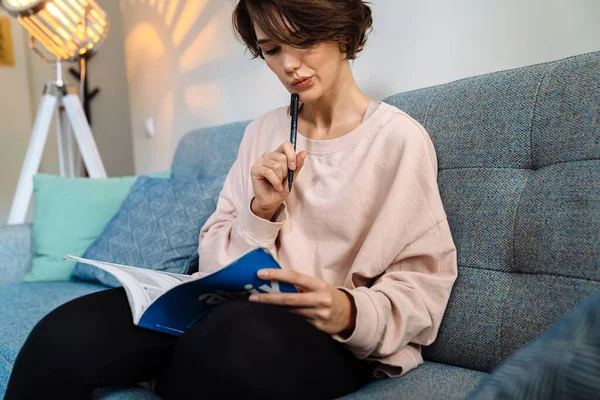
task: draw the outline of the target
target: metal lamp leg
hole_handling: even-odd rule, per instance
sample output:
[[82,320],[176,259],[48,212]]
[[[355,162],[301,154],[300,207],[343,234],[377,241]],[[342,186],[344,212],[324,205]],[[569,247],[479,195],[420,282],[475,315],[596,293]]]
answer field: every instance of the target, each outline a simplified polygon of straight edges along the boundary
[[107,175],[98,150],[90,127],[88,123],[82,106],[78,97],[73,94],[68,94],[62,98],[63,103],[72,127],[76,139],[78,143],[79,149],[86,167],[89,173],[90,178],[106,178]]
[[51,121],[57,105],[57,97],[56,92],[52,93],[45,93],[41,99],[26,154],[21,171],[11,210],[9,215],[8,224],[19,224],[24,223],[31,199],[33,191],[33,177],[38,171],[46,142]]

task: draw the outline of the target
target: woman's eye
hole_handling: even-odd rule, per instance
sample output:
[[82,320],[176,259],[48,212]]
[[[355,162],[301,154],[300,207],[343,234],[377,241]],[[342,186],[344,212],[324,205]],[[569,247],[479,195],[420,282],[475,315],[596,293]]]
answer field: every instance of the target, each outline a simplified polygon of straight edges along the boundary
[[265,55],[271,55],[276,54],[279,50],[281,48],[277,47],[276,47],[269,49],[265,49],[264,52]]

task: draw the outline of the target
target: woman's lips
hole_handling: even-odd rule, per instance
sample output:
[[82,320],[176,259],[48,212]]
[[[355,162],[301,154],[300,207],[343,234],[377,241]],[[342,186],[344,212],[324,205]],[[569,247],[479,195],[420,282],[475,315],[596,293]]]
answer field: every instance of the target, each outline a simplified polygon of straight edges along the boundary
[[298,89],[302,89],[306,88],[311,85],[313,81],[313,77],[309,77],[307,78],[303,78],[295,80],[292,84],[293,87]]

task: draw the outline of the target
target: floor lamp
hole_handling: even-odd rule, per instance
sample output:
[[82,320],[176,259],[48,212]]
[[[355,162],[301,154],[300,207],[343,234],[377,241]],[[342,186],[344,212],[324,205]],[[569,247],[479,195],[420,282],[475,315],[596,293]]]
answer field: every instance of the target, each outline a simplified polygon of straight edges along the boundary
[[29,144],[20,174],[9,217],[8,224],[19,224],[24,223],[33,192],[33,176],[38,172],[52,118],[56,116],[59,156],[61,175],[66,176],[64,148],[66,142],[71,178],[73,169],[73,156],[70,129],[73,131],[81,156],[91,178],[106,178],[106,172],[81,103],[79,97],[68,88],[62,78],[61,61],[75,61],[96,50],[108,34],[109,24],[106,13],[92,0],[2,0],[2,5],[30,33],[30,48],[48,62],[47,56],[34,45],[36,40],[53,56],[57,72],[56,80],[46,82],[38,108]]

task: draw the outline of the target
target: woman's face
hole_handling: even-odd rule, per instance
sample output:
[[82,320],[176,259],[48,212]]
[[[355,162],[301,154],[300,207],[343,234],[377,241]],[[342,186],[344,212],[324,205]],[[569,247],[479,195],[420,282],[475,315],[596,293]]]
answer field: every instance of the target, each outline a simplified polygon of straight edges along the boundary
[[266,36],[255,26],[258,44],[261,48],[265,60],[268,66],[277,76],[287,90],[291,93],[299,94],[301,103],[311,103],[330,91],[335,85],[343,65],[347,62],[344,55],[340,50],[338,44],[329,42],[322,42],[307,48],[296,48],[274,42]]

